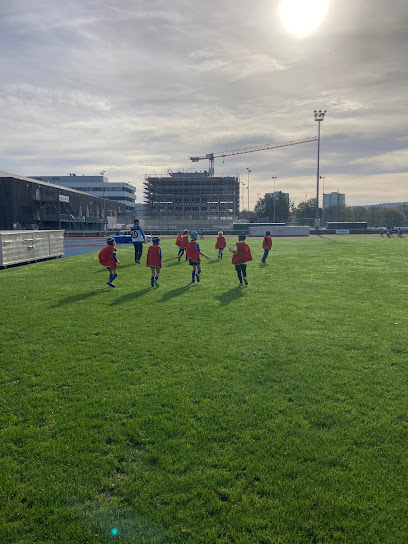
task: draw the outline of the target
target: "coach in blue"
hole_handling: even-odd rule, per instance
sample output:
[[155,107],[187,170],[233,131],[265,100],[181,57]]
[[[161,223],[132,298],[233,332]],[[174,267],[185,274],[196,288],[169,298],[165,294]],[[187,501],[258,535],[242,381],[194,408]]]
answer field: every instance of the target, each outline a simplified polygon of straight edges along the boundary
[[143,243],[145,243],[145,235],[143,229],[139,223],[139,219],[134,219],[134,224],[131,228],[130,232],[132,241],[135,251],[135,263],[140,264],[140,260],[142,255],[143,249]]

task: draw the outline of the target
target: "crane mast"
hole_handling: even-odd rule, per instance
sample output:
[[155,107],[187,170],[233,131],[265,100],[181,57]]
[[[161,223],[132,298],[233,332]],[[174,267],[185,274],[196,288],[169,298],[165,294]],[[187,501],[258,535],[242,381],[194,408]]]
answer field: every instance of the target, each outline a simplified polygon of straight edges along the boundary
[[215,158],[225,157],[230,156],[247,153],[289,146],[315,141],[317,141],[317,137],[311,137],[298,140],[294,140],[287,142],[275,144],[261,144],[249,147],[220,152],[210,153],[203,156],[190,157],[191,162],[198,162],[205,159],[209,160],[209,174],[212,178],[214,175],[214,164]]

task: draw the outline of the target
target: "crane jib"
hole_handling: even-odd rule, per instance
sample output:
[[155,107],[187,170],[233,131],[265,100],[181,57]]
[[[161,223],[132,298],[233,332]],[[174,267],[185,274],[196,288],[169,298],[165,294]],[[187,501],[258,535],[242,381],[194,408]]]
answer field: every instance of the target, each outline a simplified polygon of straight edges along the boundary
[[241,154],[271,149],[278,148],[306,143],[319,140],[317,137],[311,137],[282,143],[274,144],[262,144],[244,148],[214,153],[209,153],[204,156],[194,157],[190,157],[191,162],[198,162],[205,159],[209,160],[210,164],[210,175],[214,175],[214,158],[226,157]]

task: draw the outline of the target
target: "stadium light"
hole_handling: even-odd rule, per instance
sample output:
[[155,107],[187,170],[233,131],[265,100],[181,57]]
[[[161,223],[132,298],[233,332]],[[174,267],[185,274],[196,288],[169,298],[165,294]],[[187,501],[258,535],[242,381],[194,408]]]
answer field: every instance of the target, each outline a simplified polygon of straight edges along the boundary
[[275,209],[276,197],[275,184],[277,177],[278,176],[272,176],[272,178],[274,181],[274,200],[273,217],[273,223],[275,223]]
[[251,171],[252,170],[247,167],[246,170],[247,168],[248,174],[248,181],[247,185],[248,193],[248,213],[249,211],[249,175]]
[[319,228],[320,224],[319,213],[319,172],[320,150],[320,125],[324,118],[327,110],[321,111],[323,110],[314,110],[314,118],[317,123],[318,121],[318,141],[317,164],[317,182],[316,205],[315,228]]

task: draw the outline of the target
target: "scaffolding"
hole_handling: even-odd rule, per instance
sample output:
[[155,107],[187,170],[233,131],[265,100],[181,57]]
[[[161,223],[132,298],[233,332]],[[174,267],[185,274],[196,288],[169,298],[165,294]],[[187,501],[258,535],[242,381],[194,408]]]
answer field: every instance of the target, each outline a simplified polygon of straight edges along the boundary
[[208,171],[191,173],[181,172],[171,172],[166,176],[146,176],[144,184],[144,190],[149,221],[156,224],[165,222],[169,224],[179,225],[194,222],[195,225],[203,226],[231,224],[238,219],[239,211],[239,192],[240,184],[238,176],[211,177]]

